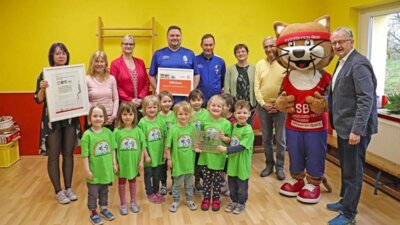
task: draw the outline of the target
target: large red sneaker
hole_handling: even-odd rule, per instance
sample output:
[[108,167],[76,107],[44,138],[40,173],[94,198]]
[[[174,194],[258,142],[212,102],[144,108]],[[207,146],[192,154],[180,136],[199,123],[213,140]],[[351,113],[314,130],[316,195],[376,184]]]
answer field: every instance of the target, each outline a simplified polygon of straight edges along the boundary
[[296,197],[300,191],[304,186],[305,185],[304,180],[298,180],[291,178],[290,180],[282,185],[279,191],[280,194],[290,197]]
[[318,203],[321,197],[320,192],[320,185],[316,186],[312,184],[306,184],[302,189],[297,196],[297,200],[303,203],[309,203],[313,204]]

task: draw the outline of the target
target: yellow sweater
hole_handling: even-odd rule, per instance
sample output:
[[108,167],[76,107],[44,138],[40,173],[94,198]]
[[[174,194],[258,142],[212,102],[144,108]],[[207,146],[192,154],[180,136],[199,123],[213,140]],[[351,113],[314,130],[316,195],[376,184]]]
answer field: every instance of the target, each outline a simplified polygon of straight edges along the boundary
[[258,103],[262,106],[266,103],[275,101],[279,93],[284,76],[286,75],[285,70],[276,60],[271,65],[266,58],[259,61],[256,65],[256,70],[255,75],[254,86],[255,96]]

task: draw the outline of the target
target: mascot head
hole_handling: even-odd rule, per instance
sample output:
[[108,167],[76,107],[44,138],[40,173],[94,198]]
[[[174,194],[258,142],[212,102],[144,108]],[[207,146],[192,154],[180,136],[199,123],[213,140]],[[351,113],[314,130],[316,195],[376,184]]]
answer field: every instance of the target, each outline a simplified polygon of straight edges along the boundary
[[324,16],[319,18],[313,22],[303,23],[286,24],[281,22],[275,22],[274,27],[277,38],[276,45],[278,48],[278,55],[279,63],[288,70],[308,70],[313,69],[314,71],[325,67],[329,64],[333,57],[333,51],[330,42],[330,16]]

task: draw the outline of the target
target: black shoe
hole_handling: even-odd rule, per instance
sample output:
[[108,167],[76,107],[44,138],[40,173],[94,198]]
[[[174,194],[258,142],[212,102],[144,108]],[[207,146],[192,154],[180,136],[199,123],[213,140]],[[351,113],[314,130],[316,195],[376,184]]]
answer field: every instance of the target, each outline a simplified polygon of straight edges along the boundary
[[269,167],[267,166],[260,174],[261,177],[265,177],[270,175],[273,171],[273,167]]
[[285,175],[283,169],[278,169],[280,170],[276,170],[276,175],[278,180],[284,180],[285,179]]

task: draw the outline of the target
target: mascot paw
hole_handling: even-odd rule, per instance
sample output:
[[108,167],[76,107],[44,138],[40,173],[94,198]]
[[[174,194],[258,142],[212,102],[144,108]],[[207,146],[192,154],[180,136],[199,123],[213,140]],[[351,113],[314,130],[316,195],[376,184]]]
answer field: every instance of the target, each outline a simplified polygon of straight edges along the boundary
[[327,111],[327,105],[328,107],[327,101],[324,96],[321,96],[319,92],[316,92],[315,91],[314,96],[315,97],[309,96],[306,97],[306,101],[310,106],[311,111],[318,114],[323,112]]
[[281,92],[283,93],[279,96],[278,97],[276,101],[276,106],[279,111],[283,112],[294,113],[295,111],[294,106],[294,102],[295,98],[293,95],[287,96],[286,92]]

